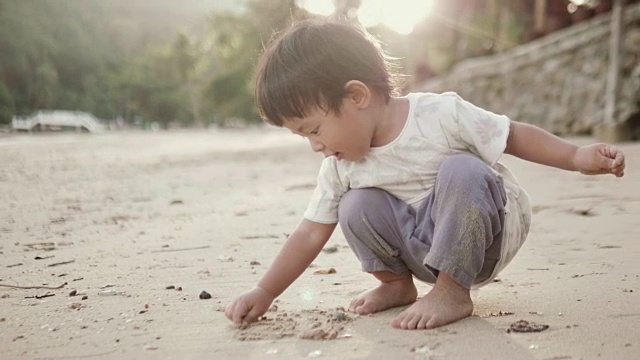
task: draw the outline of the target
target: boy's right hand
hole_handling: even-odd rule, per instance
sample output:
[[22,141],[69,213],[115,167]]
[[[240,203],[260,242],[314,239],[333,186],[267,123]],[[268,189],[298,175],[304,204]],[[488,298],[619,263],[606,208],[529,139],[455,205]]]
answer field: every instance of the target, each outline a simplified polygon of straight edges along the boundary
[[274,297],[264,289],[260,287],[257,287],[252,290],[238,297],[229,305],[227,307],[225,311],[227,318],[233,322],[235,326],[244,327],[251,323],[266,312],[273,301]]

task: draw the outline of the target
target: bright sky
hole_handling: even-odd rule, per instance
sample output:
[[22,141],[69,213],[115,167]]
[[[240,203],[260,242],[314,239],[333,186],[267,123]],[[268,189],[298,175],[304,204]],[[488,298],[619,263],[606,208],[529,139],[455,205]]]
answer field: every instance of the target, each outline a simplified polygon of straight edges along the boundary
[[[409,34],[417,23],[428,15],[433,5],[433,0],[362,0],[362,4],[358,13],[358,18],[361,24],[367,27],[375,26],[381,23],[401,34]],[[334,11],[334,0],[297,0],[298,5],[310,12],[322,15],[331,15]]]

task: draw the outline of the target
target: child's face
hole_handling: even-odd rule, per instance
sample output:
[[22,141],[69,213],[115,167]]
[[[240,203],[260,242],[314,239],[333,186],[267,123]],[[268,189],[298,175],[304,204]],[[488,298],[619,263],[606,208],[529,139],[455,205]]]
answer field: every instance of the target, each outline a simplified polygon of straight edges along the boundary
[[308,115],[301,119],[294,119],[285,122],[284,126],[293,132],[308,139],[313,151],[322,153],[325,157],[334,156],[339,160],[358,161],[365,157],[369,151],[374,131],[371,121],[365,121],[364,112],[359,109],[349,100],[345,98],[339,114],[327,113],[320,109],[309,111]]

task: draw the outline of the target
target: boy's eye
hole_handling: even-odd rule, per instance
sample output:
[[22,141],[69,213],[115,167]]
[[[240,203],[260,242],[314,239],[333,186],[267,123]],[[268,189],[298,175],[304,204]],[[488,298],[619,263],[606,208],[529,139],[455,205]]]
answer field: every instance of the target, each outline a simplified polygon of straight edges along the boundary
[[310,134],[315,135],[319,134],[318,133],[318,128],[316,128],[310,132]]

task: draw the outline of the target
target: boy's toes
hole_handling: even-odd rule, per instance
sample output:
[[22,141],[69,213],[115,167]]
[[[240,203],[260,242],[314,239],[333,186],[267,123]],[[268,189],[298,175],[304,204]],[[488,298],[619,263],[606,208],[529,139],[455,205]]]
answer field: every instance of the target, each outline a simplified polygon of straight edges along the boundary
[[403,312],[400,314],[395,318],[391,321],[391,326],[395,328],[402,328],[402,326],[403,322],[408,315],[404,312]]
[[349,311],[354,313],[358,313],[358,308],[359,308],[364,304],[365,300],[361,298],[357,298],[352,300],[349,306]]
[[411,314],[411,316],[405,318],[405,319],[402,323],[401,328],[403,329],[412,330],[418,328],[416,327],[421,317],[421,315],[417,314]]
[[402,327],[405,329],[415,329],[419,328],[417,326],[419,322],[422,318],[423,317],[417,314],[415,314],[410,318],[409,318],[405,325],[407,327]]
[[365,302],[363,302],[363,304],[357,307],[355,312],[360,315],[367,315],[372,313],[376,311],[375,310],[369,303]]
[[411,320],[408,324],[407,330],[408,329],[427,329],[427,324],[431,318],[432,317],[425,314],[422,315],[416,314],[415,318]]
[[422,316],[418,322],[416,328],[417,329],[425,329],[429,328],[427,326],[428,322],[430,319],[430,317],[426,316]]
[[428,329],[433,329],[438,327],[442,325],[438,318],[434,316],[435,317],[431,317],[427,322],[425,328]]
[[426,329],[430,328],[432,317],[426,314],[411,313],[407,313],[403,312],[391,321],[391,326],[398,329],[407,329],[411,330],[418,329]]

